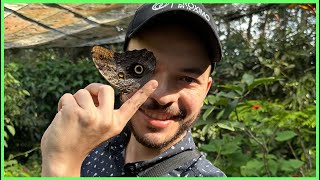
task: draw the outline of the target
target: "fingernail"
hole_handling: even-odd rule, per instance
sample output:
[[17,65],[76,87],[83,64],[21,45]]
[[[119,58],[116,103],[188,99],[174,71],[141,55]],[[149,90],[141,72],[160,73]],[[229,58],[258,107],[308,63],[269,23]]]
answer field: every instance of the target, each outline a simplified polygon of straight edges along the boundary
[[155,90],[158,86],[158,82],[155,80],[151,80],[153,81],[152,84],[152,89]]

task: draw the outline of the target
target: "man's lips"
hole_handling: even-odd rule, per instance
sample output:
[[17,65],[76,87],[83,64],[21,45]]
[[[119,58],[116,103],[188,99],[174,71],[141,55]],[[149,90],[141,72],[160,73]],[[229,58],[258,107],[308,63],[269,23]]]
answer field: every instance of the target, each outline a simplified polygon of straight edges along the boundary
[[146,117],[146,122],[153,127],[157,128],[161,128],[162,129],[168,127],[168,125],[178,116],[175,116],[169,113],[159,112],[148,110],[139,109],[142,114]]
[[144,114],[150,118],[152,119],[161,120],[175,120],[180,118],[180,115],[173,114],[168,112],[163,112],[162,110],[162,112],[158,110],[149,110],[140,108],[139,110]]
[[157,112],[146,110],[140,109],[145,115],[152,119],[161,120],[168,120],[173,118],[174,116],[174,115],[167,113]]

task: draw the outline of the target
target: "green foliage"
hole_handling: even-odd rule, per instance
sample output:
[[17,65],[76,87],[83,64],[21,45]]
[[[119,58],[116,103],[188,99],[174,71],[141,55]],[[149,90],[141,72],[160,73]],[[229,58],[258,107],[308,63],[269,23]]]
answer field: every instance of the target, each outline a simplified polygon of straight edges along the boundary
[[[315,55],[315,24],[314,17],[301,10],[290,10],[285,9],[273,9],[259,16],[259,20],[251,28],[258,28],[260,35],[249,38],[246,34],[239,32],[238,22],[228,22],[228,32],[223,34],[228,38],[223,40],[224,48],[224,59],[217,67],[213,77],[214,84],[205,101],[200,119],[195,126],[193,135],[197,144],[203,152],[207,153],[209,159],[229,176],[315,176],[316,130],[316,86]],[[278,23],[269,18],[273,14],[282,14],[282,19]]]
[[[85,60],[74,62],[63,59],[45,59],[41,60],[38,60],[32,63],[22,63],[18,62],[14,63],[9,63],[8,66],[16,66],[20,74],[16,74],[16,75],[20,82],[20,86],[27,90],[30,95],[26,97],[21,101],[13,106],[6,104],[8,108],[14,107],[18,110],[23,111],[19,116],[17,114],[15,121],[12,122],[16,128],[16,133],[20,138],[10,142],[12,146],[11,150],[18,149],[25,151],[32,148],[35,144],[39,144],[42,134],[50,122],[54,117],[59,99],[65,93],[73,93],[93,82],[105,82],[95,68],[92,62]],[[8,90],[6,92],[6,97],[10,95]],[[4,114],[9,115],[8,110]],[[28,142],[24,140],[28,138]]]
[[[4,161],[4,170],[5,168],[4,176],[9,177],[40,177],[41,175],[41,162],[40,153],[36,153],[29,157],[28,162],[24,164],[22,164],[16,159],[16,156],[10,155],[8,159]],[[25,152],[27,153],[21,153],[20,155],[28,156],[29,154],[29,152]]]
[[29,174],[25,172],[24,166],[20,164],[19,163],[18,161],[14,159],[15,160],[8,160],[4,161],[5,175],[7,177],[27,177],[31,176]]
[[[6,139],[5,143],[7,148],[5,152],[5,168],[6,176],[40,176],[40,163],[39,158],[35,160],[30,159],[35,152],[30,152],[30,149],[36,148],[40,146],[40,140],[46,128],[54,117],[59,99],[65,93],[73,93],[91,83],[96,82],[106,83],[95,68],[93,63],[87,60],[81,60],[74,62],[64,59],[38,59],[31,63],[23,63],[20,61],[15,61],[5,64],[5,120],[6,124],[5,135]],[[24,151],[28,151],[23,156],[19,155]],[[15,134],[15,138],[8,138]]]
[[[266,98],[262,100],[249,100],[250,94],[261,86],[271,86],[279,81],[283,81],[283,79],[273,77],[255,78],[251,75],[245,73],[240,81],[234,81],[233,84],[220,85],[221,91],[215,95],[208,95],[205,101],[202,115],[196,126],[193,136],[198,140],[198,145],[202,151],[206,152],[211,159],[215,165],[219,167],[230,176],[286,176],[295,174],[299,171],[299,176],[312,176],[315,172],[315,136],[316,114],[316,108],[315,104],[305,105],[303,109],[292,109],[284,102],[280,102]],[[235,158],[239,159],[240,163],[235,163]]]
[[286,131],[278,132],[276,135],[275,140],[282,142],[282,141],[286,141],[291,139],[297,135],[294,131],[288,130]]
[[[199,131],[194,132],[194,137],[199,139],[199,145],[201,150],[208,153],[209,157],[214,157],[213,162],[230,176],[285,176],[298,172],[302,175],[307,176],[311,176],[315,171],[315,111],[315,106],[313,111],[297,111],[287,110],[284,104],[280,103],[273,103],[255,100],[251,101],[240,102],[235,109],[230,115],[228,121],[224,120],[213,123],[207,119],[205,125],[199,125],[203,131],[205,129],[208,131],[202,134],[205,137],[199,138]],[[313,122],[302,125],[305,119],[313,119]],[[242,161],[237,164],[235,157]],[[224,124],[224,126],[218,125],[219,123]]]
[[20,81],[16,79],[15,75],[18,73],[16,64],[10,64],[5,66],[6,72],[5,70],[4,79],[5,79],[4,84],[5,95],[4,100],[5,113],[4,120],[5,125],[4,126],[4,139],[5,137],[4,145],[7,149],[8,146],[7,141],[8,141],[10,137],[15,136],[16,132],[14,125],[15,122],[17,117],[21,115],[23,111],[21,107],[25,100],[25,97],[29,95],[29,92],[24,89],[21,85]]

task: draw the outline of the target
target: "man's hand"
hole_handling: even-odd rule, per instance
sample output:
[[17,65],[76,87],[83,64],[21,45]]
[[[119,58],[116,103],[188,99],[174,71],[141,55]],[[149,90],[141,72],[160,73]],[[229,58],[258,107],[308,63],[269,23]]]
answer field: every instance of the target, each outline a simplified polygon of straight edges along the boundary
[[80,171],[81,165],[87,154],[94,148],[101,143],[119,134],[123,129],[127,123],[139,108],[155,90],[158,84],[155,80],[151,80],[140,89],[117,110],[114,109],[114,91],[111,86],[95,83],[89,85],[84,89],[77,91],[74,95],[70,94],[64,94],[61,98],[58,104],[58,112],[53,120],[45,132],[41,140],[42,162],[42,176],[80,176]]

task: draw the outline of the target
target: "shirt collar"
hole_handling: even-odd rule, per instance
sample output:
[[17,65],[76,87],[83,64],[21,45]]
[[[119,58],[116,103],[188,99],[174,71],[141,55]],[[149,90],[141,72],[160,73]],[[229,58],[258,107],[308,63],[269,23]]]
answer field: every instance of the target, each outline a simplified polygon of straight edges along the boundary
[[[154,157],[154,158],[149,160],[130,163],[125,164],[125,169],[126,167],[132,170],[134,169],[138,171],[140,171],[149,167],[154,164],[158,163],[158,162],[168,158],[177,154],[183,151],[190,150],[192,150],[196,148],[193,140],[191,131],[189,130],[183,138],[177,143],[158,156]],[[131,132],[129,127],[125,127],[123,131],[117,136],[113,138],[110,142],[110,146],[108,147],[115,147],[112,145],[124,145],[119,147],[122,149],[109,149],[109,151],[117,156],[122,156],[124,160],[125,150],[125,148],[127,145],[129,141]]]

